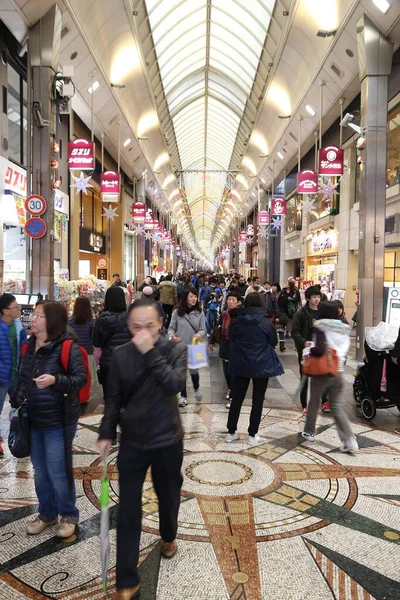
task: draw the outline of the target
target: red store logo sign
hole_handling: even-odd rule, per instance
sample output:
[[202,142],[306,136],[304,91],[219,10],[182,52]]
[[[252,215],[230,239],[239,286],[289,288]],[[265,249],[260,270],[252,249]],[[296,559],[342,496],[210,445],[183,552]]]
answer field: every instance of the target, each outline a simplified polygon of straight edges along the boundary
[[271,208],[271,212],[272,216],[281,216],[286,215],[286,200],[282,199],[272,199]]
[[83,139],[77,139],[68,143],[68,168],[74,170],[93,170],[95,166],[94,143]]
[[9,165],[6,170],[4,182],[5,184],[5,189],[16,193],[22,196],[26,196],[27,192],[27,179],[26,172],[18,167]]
[[112,171],[108,171],[100,174],[100,189],[101,193],[104,193],[108,195],[119,195],[120,191],[120,174]]
[[318,157],[319,170],[318,171],[320,175],[326,175],[331,176],[342,175],[343,171],[344,151],[333,146],[331,146],[324,149],[319,150],[319,159]]
[[318,174],[310,170],[306,170],[297,174],[297,193],[302,194],[313,194],[317,193],[318,189]]

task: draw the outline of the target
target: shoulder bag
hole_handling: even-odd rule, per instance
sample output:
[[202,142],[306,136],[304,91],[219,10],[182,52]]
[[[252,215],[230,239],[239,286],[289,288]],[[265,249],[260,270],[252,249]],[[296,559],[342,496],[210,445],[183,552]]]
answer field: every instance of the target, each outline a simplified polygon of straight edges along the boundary
[[326,349],[324,354],[320,356],[313,356],[310,354],[306,357],[302,363],[302,369],[304,374],[308,376],[312,376],[331,375],[335,376],[338,374],[339,364],[339,358],[336,350],[327,345],[326,344]]

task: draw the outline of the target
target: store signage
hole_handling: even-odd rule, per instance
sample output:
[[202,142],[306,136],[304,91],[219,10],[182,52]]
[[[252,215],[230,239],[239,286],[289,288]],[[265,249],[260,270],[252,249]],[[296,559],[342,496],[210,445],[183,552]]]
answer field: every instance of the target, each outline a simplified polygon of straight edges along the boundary
[[103,268],[107,267],[107,262],[106,258],[99,258],[97,262],[97,266],[101,269],[105,269]]
[[46,234],[47,226],[44,220],[39,217],[32,217],[26,221],[25,228],[26,233],[30,238],[38,239],[42,237]]
[[14,193],[18,194],[22,196],[26,196],[27,192],[27,178],[26,171],[20,167],[0,157],[2,159],[0,163],[0,168],[2,172],[4,168],[4,190],[10,191]]
[[258,225],[269,225],[270,223],[270,215],[268,211],[260,211],[258,214]]
[[105,251],[105,238],[103,235],[93,231],[82,228],[80,228],[80,250],[83,251],[90,252],[98,254],[103,254]]
[[54,207],[55,211],[65,215],[69,221],[69,196],[63,192],[59,190],[55,190],[54,199]]
[[94,143],[83,139],[77,139],[68,143],[68,168],[74,170],[94,170],[95,166],[95,158]]
[[144,223],[146,218],[146,205],[141,202],[137,202],[133,204],[132,211],[133,222],[136,223]]
[[162,234],[163,230],[163,228],[161,224],[158,220],[154,220],[153,229],[154,233]]
[[29,196],[25,201],[25,208],[28,213],[33,216],[40,216],[46,211],[47,207],[47,202],[43,197],[39,195],[34,194]]
[[119,195],[120,191],[120,174],[112,171],[108,171],[100,174],[100,189],[101,193],[114,194]]
[[337,232],[334,230],[328,230],[326,231],[322,231],[317,234],[313,236],[309,242],[309,252],[314,254],[318,253],[322,253],[337,252]]
[[318,175],[316,172],[309,170],[305,170],[305,171],[297,173],[297,193],[302,194],[313,194],[317,193],[318,189]]
[[155,222],[153,214],[150,210],[146,214],[144,223],[145,229],[149,230],[153,230],[154,228]]
[[[254,235],[254,225],[252,224],[248,224],[246,228],[246,233],[248,237],[253,237]],[[225,249],[224,251],[229,251],[229,246],[228,248],[227,246],[228,250]]]
[[246,243],[247,241],[247,234],[245,230],[242,230],[239,235],[239,243]]
[[335,176],[336,175],[342,175],[343,171],[344,151],[334,146],[330,146],[319,150],[318,161],[319,166],[318,173],[321,175]]
[[386,322],[390,325],[396,326],[396,328],[400,328],[400,288],[390,287],[388,289],[388,293],[386,311]]
[[271,215],[274,216],[282,216],[286,215],[286,200],[278,198],[279,199],[272,199],[271,206]]
[[97,279],[100,280],[107,280],[108,276],[108,269],[106,268],[98,268],[97,271]]

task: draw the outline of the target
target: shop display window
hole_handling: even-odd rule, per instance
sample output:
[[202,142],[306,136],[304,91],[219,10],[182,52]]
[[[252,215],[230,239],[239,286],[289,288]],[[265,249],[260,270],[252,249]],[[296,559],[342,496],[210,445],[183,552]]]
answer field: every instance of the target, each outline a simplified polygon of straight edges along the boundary
[[302,195],[297,194],[290,198],[287,202],[287,210],[284,222],[285,224],[285,233],[289,234],[302,229],[302,224],[301,203],[303,199]]
[[8,154],[9,158],[21,164],[26,164],[27,115],[27,86],[21,74],[17,72],[9,62],[7,68],[7,106],[8,128],[8,139],[9,145]]
[[387,163],[386,182],[387,186],[395,185],[400,183],[400,102],[388,113],[388,133],[387,156]]
[[390,251],[385,253],[384,278],[384,287],[400,287],[400,251]]

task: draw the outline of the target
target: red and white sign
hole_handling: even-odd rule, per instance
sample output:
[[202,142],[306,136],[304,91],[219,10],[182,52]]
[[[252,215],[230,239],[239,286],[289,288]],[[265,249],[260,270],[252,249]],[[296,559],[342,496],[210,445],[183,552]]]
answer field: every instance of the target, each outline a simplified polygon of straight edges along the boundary
[[40,216],[46,211],[47,207],[47,202],[43,197],[39,195],[33,194],[28,197],[25,201],[25,209],[30,215],[35,216]]
[[260,211],[258,214],[258,225],[269,225],[270,223],[270,213],[267,211]]
[[319,166],[318,173],[321,175],[335,176],[336,175],[342,175],[343,171],[344,151],[334,146],[331,146],[324,149],[319,150],[319,155],[318,162]]
[[158,220],[154,220],[153,229],[154,233],[162,234],[163,230],[163,228],[161,224]]
[[[248,224],[246,228],[246,233],[248,237],[250,237],[254,236],[254,225],[252,224]],[[228,250],[229,252],[229,247]]]
[[144,224],[145,229],[149,230],[153,230],[155,225],[155,222],[153,214],[150,210],[146,214]]
[[0,157],[0,171],[2,182],[0,182],[0,192],[2,187],[1,183],[4,182],[4,191],[9,191],[20,195],[26,197],[27,191],[27,179],[26,170],[10,162],[2,157]]
[[35,239],[39,239],[45,235],[47,230],[47,226],[45,221],[39,217],[32,217],[26,221],[25,228],[26,234],[30,237]]
[[108,171],[100,174],[100,191],[102,194],[118,196],[119,198],[120,190],[120,174],[112,171]]
[[286,200],[278,198],[276,199],[272,199],[271,208],[271,215],[274,216],[282,216],[286,215]]
[[302,194],[313,194],[317,193],[318,189],[318,175],[316,172],[309,170],[305,170],[305,171],[297,173],[297,193]]
[[133,204],[132,211],[133,222],[136,223],[143,223],[145,222],[146,214],[146,205],[141,202],[137,202]]
[[247,241],[247,234],[245,230],[242,230],[239,235],[239,243],[246,243]]
[[68,168],[72,170],[94,170],[95,166],[95,158],[94,143],[83,139],[77,139],[68,143]]

